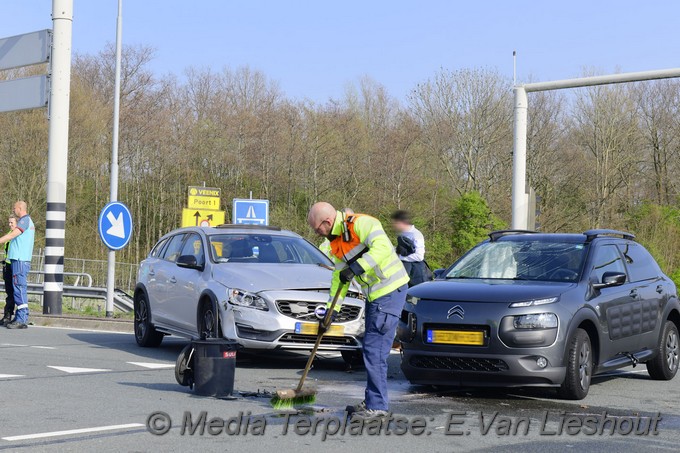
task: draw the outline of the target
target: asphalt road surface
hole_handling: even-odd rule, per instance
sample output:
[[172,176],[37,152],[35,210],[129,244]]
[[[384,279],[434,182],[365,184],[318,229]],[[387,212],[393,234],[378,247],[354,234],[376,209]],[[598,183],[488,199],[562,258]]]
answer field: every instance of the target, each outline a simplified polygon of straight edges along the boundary
[[[626,451],[639,450],[678,451],[680,443],[680,378],[667,382],[650,381],[644,366],[596,378],[587,399],[578,402],[557,400],[552,390],[447,390],[410,386],[399,371],[399,354],[395,352],[390,359],[390,385],[394,420],[384,425],[346,425],[343,415],[345,405],[362,400],[365,374],[361,369],[348,372],[339,356],[327,353],[316,361],[309,380],[319,391],[316,405],[296,414],[280,414],[270,408],[268,391],[294,387],[305,362],[305,355],[280,353],[260,354],[238,353],[234,399],[199,398],[188,388],[176,384],[173,363],[187,341],[168,337],[159,349],[139,349],[131,334],[34,327],[22,331],[0,330],[0,450],[23,451],[229,451],[233,452],[344,451],[460,451]],[[168,431],[161,435],[153,434],[149,430]]]

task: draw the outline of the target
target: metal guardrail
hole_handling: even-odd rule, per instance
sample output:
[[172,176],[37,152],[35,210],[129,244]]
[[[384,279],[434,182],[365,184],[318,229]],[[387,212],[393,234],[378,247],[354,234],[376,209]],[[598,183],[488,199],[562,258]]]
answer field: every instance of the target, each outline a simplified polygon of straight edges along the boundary
[[[64,276],[77,276],[79,280],[82,277],[88,281],[88,286],[68,285],[63,286],[63,297],[106,300],[106,288],[92,286],[92,277],[85,273],[66,273],[65,271]],[[114,307],[124,313],[128,313],[134,310],[134,302],[132,297],[124,291],[119,289],[114,289]],[[27,294],[43,296],[43,282],[28,282],[27,287]],[[4,282],[0,281],[0,289],[4,292],[5,288]],[[43,271],[33,271],[29,274],[43,274]]]
[[[64,278],[63,297],[74,298],[106,300],[106,261],[71,258],[64,258],[64,267],[74,271],[63,271]],[[133,298],[128,294],[133,290],[136,279],[138,265],[126,263],[117,263],[117,269],[114,294],[114,308],[126,313],[133,311],[134,307]],[[40,296],[40,302],[42,306],[44,274],[44,251],[40,249],[33,257],[32,266],[35,270],[29,272],[28,279],[28,294]],[[4,291],[4,283],[0,278],[0,291]]]

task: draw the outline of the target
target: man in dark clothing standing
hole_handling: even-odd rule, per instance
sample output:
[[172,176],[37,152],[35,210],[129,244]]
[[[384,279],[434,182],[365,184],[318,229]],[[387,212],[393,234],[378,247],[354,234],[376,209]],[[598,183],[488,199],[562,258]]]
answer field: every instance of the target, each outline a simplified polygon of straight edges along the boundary
[[409,287],[411,287],[432,279],[432,274],[425,260],[425,241],[421,232],[413,225],[410,215],[406,211],[400,210],[393,213],[392,218],[393,227],[398,234],[396,252],[399,258],[402,262],[410,278]]
[[[2,320],[0,320],[0,326],[4,326],[10,323],[14,314],[15,303],[14,298],[13,283],[11,262],[9,258],[9,252],[10,242],[7,242],[4,247],[5,255],[5,259],[2,264],[3,266],[3,278],[6,295],[6,303],[4,309],[4,314]],[[17,227],[17,218],[15,214],[9,216],[9,234]]]

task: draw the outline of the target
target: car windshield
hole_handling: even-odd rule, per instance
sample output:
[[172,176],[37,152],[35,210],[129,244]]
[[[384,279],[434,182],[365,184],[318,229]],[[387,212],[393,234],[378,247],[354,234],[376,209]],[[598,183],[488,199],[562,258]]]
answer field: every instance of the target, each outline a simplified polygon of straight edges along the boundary
[[453,266],[446,275],[447,279],[462,278],[521,280],[575,282],[579,280],[585,256],[585,245],[581,243],[569,243],[538,241],[500,241],[484,243],[473,249]]
[[330,260],[317,248],[302,238],[290,236],[274,235],[263,233],[250,233],[246,234],[220,234],[209,236],[213,261],[220,263],[271,263],[314,264],[325,266],[331,265]]

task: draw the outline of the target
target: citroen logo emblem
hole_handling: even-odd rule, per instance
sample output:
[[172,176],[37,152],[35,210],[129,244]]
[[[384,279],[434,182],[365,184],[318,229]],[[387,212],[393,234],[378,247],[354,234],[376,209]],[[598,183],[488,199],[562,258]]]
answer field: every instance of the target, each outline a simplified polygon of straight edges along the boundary
[[454,316],[458,316],[461,320],[464,319],[465,310],[459,305],[455,305],[448,310],[447,319],[449,319]]

